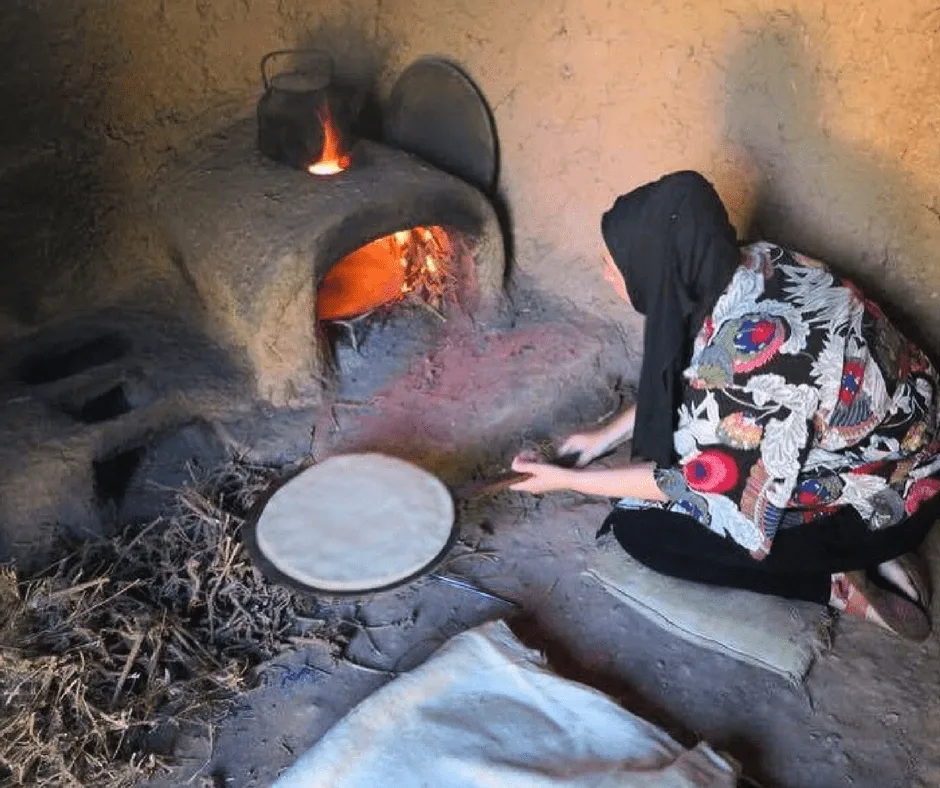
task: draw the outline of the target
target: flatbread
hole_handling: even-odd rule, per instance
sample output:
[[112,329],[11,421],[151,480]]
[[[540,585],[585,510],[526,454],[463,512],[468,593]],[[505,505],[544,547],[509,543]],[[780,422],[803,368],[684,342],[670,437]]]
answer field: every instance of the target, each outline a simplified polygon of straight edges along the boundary
[[435,476],[404,461],[379,454],[352,454],[332,457],[304,471],[279,488],[265,506],[255,526],[255,539],[259,551],[277,570],[293,580],[311,588],[342,593],[366,591],[392,585],[422,571],[446,548],[454,526],[454,503],[448,490]]

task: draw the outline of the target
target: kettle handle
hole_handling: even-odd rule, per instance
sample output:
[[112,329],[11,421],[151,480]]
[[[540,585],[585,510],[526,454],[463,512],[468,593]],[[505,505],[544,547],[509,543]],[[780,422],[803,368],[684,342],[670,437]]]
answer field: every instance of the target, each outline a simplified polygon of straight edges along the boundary
[[[271,86],[271,81],[267,73],[267,66],[270,60],[278,56],[295,54],[315,54],[323,56],[325,61],[330,64],[330,70],[332,70],[332,59],[330,55],[322,50],[314,49],[284,49],[272,51],[264,55],[260,62],[260,69],[264,91],[270,90]],[[328,74],[329,78],[332,78],[332,74]]]

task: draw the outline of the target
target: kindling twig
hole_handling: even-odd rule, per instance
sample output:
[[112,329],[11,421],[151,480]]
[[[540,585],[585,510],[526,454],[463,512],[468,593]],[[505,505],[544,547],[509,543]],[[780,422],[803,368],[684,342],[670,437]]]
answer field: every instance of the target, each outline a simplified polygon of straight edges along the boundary
[[111,707],[116,706],[122,690],[126,682],[144,639],[144,633],[139,631],[134,640],[125,662],[124,667],[116,684],[111,700]]
[[128,788],[162,763],[154,754],[141,753],[141,737],[164,719],[212,723],[223,714],[254,668],[292,645],[291,637],[300,631],[294,617],[294,598],[286,589],[268,584],[245,557],[238,537],[246,512],[279,472],[235,459],[217,473],[178,494],[175,511],[141,529],[129,529],[114,539],[85,544],[22,585],[11,572],[0,592],[0,770],[8,771],[13,784]]
[[447,323],[447,319],[445,315],[422,298],[410,294],[408,298],[409,303],[414,303],[431,312],[436,317],[443,322]]
[[429,577],[455,587],[501,603],[512,607],[519,608],[519,604],[513,601],[481,589],[466,581],[449,576],[436,573],[432,573]]

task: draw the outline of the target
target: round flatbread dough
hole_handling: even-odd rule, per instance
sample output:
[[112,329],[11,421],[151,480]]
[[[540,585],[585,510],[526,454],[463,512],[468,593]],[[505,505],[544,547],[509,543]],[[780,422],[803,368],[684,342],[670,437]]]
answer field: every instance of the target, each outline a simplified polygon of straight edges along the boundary
[[454,524],[454,503],[446,487],[435,476],[404,461],[379,454],[352,454],[332,457],[304,471],[279,488],[265,506],[255,526],[255,539],[259,551],[277,570],[297,582],[314,589],[344,593],[367,591],[395,584],[421,571],[440,555],[450,540]]

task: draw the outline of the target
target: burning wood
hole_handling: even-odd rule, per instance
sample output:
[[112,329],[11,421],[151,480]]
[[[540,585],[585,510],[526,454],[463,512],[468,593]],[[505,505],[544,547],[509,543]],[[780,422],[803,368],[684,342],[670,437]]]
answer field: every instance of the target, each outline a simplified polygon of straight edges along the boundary
[[453,279],[449,272],[450,264],[453,260],[453,247],[447,234],[440,226],[417,227],[410,231],[396,233],[394,237],[398,247],[401,265],[405,268],[405,281],[401,288],[404,295],[412,294],[437,310],[441,310],[444,304],[453,294]]
[[454,298],[456,289],[452,271],[456,255],[454,242],[443,228],[438,226],[421,226],[408,230],[403,230],[376,240],[347,256],[333,266],[320,283],[317,306],[318,319],[328,321],[348,321],[367,314],[375,309],[409,297],[439,313],[446,302]]

